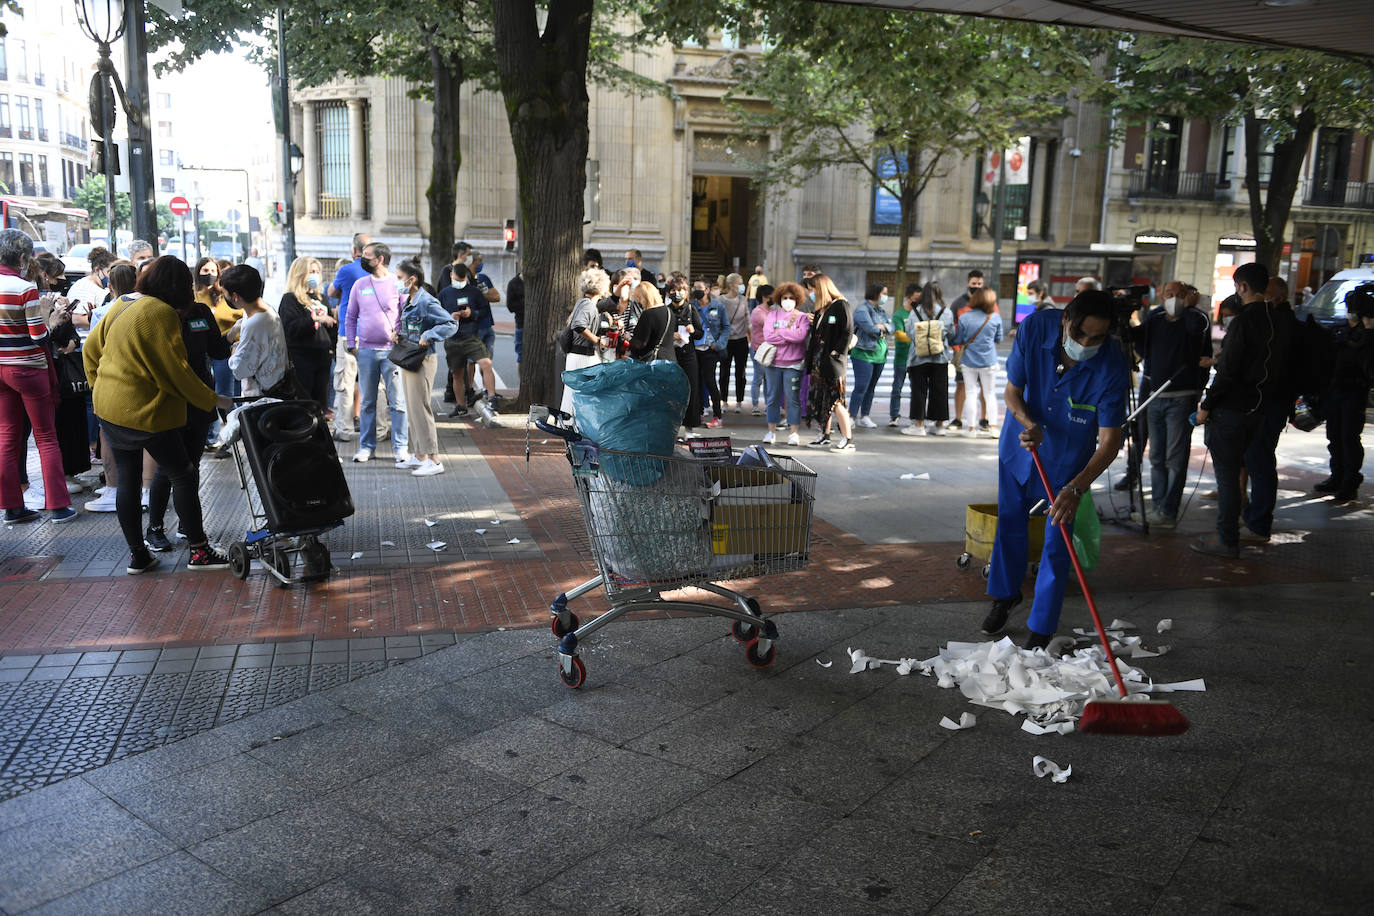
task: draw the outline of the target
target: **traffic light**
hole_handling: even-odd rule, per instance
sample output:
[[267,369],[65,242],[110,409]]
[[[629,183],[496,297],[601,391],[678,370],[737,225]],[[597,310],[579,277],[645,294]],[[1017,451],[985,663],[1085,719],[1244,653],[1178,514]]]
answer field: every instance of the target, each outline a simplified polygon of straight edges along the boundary
[[[105,172],[105,159],[106,151],[104,143],[99,140],[92,140],[91,145],[90,171],[94,172],[103,176]],[[113,156],[113,174],[120,175],[119,149],[118,145],[111,143],[109,155]]]
[[282,201],[277,200],[273,202],[272,221],[274,225],[281,225],[284,220],[284,206]]
[[517,233],[516,228],[516,223],[514,219],[506,219],[505,224],[504,233],[505,251],[514,251],[516,246]]

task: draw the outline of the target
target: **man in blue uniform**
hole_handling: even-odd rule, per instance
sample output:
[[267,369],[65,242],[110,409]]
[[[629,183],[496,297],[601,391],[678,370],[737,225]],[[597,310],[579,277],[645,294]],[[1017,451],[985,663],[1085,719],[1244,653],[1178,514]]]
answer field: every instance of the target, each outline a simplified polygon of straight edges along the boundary
[[[989,635],[1002,631],[1012,610],[1023,601],[1021,586],[1027,569],[1029,512],[1046,495],[1028,450],[1037,448],[1055,494],[1047,515],[1052,525],[1072,526],[1081,497],[1116,457],[1122,443],[1129,379],[1125,358],[1111,334],[1116,319],[1112,297],[1103,291],[1089,290],[1079,293],[1064,311],[1042,310],[1029,315],[1020,326],[1007,365],[1008,383],[1004,394],[1007,414],[1000,436],[998,522],[987,592],[994,600],[981,629]],[[1068,551],[1059,532],[1048,526],[1029,621],[1028,649],[1046,647],[1057,628],[1067,583],[1072,574]]]

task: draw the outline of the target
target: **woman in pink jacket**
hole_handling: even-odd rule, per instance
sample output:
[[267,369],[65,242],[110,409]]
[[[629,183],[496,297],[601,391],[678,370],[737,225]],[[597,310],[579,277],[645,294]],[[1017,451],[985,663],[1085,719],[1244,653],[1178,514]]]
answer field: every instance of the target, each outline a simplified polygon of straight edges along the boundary
[[[771,365],[767,367],[767,417],[768,431],[762,441],[768,444],[774,443],[784,395],[787,403],[787,420],[792,430],[786,444],[795,446],[800,444],[800,387],[805,355],[805,348],[811,317],[796,307],[805,299],[799,285],[790,282],[779,285],[771,297],[772,304],[762,320],[763,342],[777,347]],[[762,303],[755,311],[764,310]]]

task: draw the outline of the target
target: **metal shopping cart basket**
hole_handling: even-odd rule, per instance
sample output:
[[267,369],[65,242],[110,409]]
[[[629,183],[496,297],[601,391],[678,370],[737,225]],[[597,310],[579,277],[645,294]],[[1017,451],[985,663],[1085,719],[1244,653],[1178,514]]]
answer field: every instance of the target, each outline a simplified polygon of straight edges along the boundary
[[[731,618],[733,637],[746,646],[746,660],[755,667],[769,667],[775,656],[776,624],[763,615],[759,601],[716,583],[802,569],[808,564],[816,473],[788,456],[769,456],[766,466],[739,466],[722,459],[697,458],[681,453],[668,457],[601,449],[572,430],[568,415],[538,407],[531,410],[531,424],[563,439],[599,575],[556,597],[551,607],[553,633],[558,637],[559,674],[566,687],[577,688],[585,682],[586,670],[578,648],[588,636],[629,611],[683,610]],[[604,587],[612,608],[583,624],[567,603],[599,587]],[[691,586],[730,600],[730,607],[662,597],[662,593]]]

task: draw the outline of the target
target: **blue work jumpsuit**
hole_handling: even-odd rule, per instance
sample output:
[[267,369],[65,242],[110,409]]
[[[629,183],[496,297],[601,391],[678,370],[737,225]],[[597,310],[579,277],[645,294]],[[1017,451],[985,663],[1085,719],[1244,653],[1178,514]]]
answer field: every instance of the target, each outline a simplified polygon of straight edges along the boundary
[[[1060,373],[1063,312],[1054,308],[1033,313],[1021,323],[1006,365],[1008,384],[1020,388],[1028,413],[1044,429],[1044,438],[1038,450],[1055,494],[1086,466],[1096,448],[1099,430],[1124,426],[1129,379],[1126,362],[1115,339],[1108,339],[1093,357]],[[998,521],[987,591],[994,599],[1008,599],[1020,594],[1028,562],[1029,511],[1046,494],[1029,453],[1018,440],[1024,428],[1008,411],[1001,432],[999,447]],[[1035,633],[1049,635],[1056,631],[1067,583],[1072,574],[1067,549],[1059,532],[1048,526],[1028,626]]]

